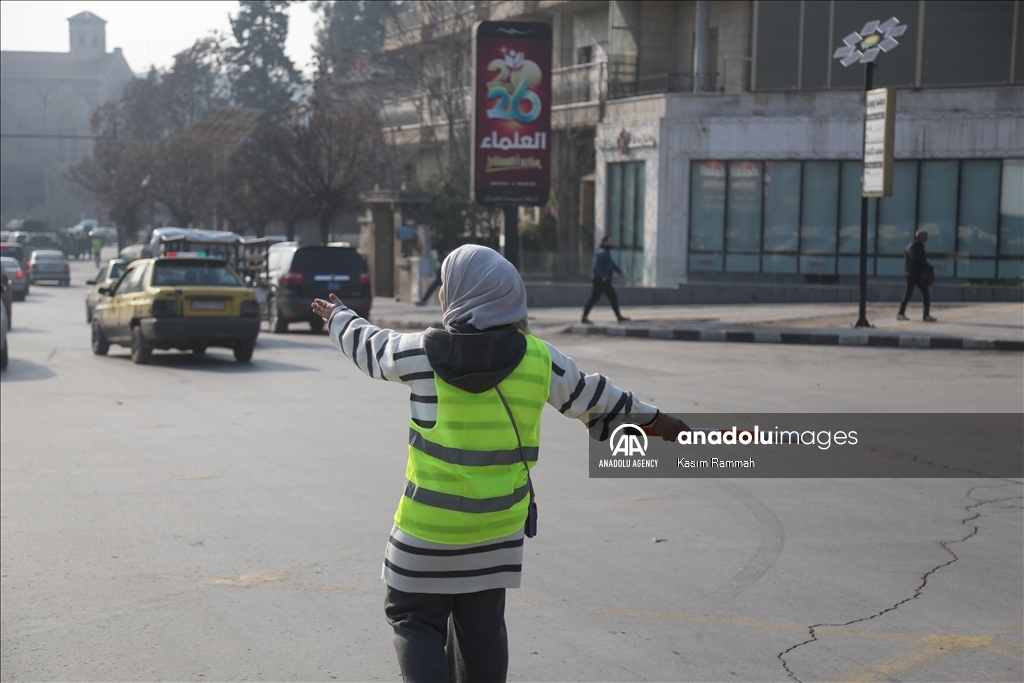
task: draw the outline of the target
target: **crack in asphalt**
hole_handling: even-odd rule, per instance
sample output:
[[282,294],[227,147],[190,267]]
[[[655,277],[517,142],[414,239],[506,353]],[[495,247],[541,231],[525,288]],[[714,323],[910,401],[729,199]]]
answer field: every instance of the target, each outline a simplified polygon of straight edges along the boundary
[[[829,624],[821,623],[809,626],[808,631],[810,638],[787,649],[777,655],[789,677],[797,683],[803,683],[799,677],[791,670],[785,656],[803,646],[818,641],[816,630],[823,627],[843,627],[874,619],[897,609],[904,604],[920,597],[931,575],[959,560],[959,556],[948,546],[957,543],[964,543],[979,533],[978,525],[972,525],[972,531],[962,538],[940,541],[939,545],[953,557],[949,560],[932,568],[923,575],[919,584],[911,596],[900,601],[891,606],[872,615],[837,624]],[[962,525],[967,525],[980,517],[981,513],[975,509],[985,505],[1015,500],[1021,500],[1022,496],[1011,496],[1004,498],[981,501],[964,507],[965,511],[974,513],[970,516],[960,521]],[[975,490],[983,488],[996,488],[996,486],[986,485],[972,487],[966,494],[969,501]],[[1011,483],[1017,484],[1020,482],[1012,481]]]

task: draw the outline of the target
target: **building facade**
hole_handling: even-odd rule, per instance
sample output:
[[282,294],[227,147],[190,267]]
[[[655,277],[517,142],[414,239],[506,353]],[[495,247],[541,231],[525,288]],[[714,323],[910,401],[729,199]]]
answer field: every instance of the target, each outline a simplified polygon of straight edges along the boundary
[[[555,36],[553,128],[594,140],[593,174],[582,168],[576,207],[558,209],[560,250],[570,245],[562,238],[563,224],[592,215],[594,242],[607,233],[615,240],[617,258],[633,282],[662,287],[698,280],[840,283],[855,280],[859,269],[864,65],[843,66],[832,56],[845,37],[871,21],[895,17],[907,28],[894,49],[878,56],[873,87],[896,87],[897,112],[893,195],[868,201],[868,273],[876,277],[902,277],[903,252],[918,228],[929,231],[928,253],[940,280],[1020,280],[1024,274],[1024,17],[1020,0],[959,2],[904,0],[891,2],[698,0],[687,2],[492,2],[471,5],[478,19],[550,20]],[[391,46],[422,44],[425,22],[389,25]],[[428,121],[407,123],[406,130],[426,131]]]
[[62,176],[64,169],[92,154],[93,146],[88,121],[96,107],[108,100],[118,98],[133,75],[120,49],[106,50],[105,21],[88,11],[69,18],[69,52],[62,53],[3,51],[0,55],[0,163],[2,167],[2,206],[0,210],[0,224],[14,218],[44,219],[53,227],[71,226],[84,217],[95,217],[95,204],[67,185]]

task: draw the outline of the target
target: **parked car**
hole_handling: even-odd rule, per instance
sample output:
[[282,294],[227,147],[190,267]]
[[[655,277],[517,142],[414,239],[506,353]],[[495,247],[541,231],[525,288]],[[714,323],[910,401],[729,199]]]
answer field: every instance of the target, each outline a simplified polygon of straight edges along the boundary
[[25,275],[31,279],[32,272],[29,268],[29,256],[32,252],[31,249],[22,245],[16,245],[12,243],[0,243],[0,256],[8,256],[12,258],[16,258],[18,263],[22,264],[22,269],[25,270]]
[[55,250],[41,250],[32,251],[29,261],[30,278],[33,284],[40,281],[55,281],[64,286],[68,286],[70,282],[70,267],[67,257],[63,252]]
[[114,259],[104,264],[94,278],[86,281],[86,284],[92,286],[86,297],[87,324],[92,321],[94,308],[104,296],[100,292],[100,288],[105,288],[109,291],[114,282],[118,279],[128,265],[127,261]]
[[7,310],[5,306],[0,306],[0,331],[0,369],[6,369],[8,365],[8,354],[7,331],[9,324],[7,314]]
[[4,309],[6,316],[6,328],[9,328],[12,323],[12,303],[13,299],[12,284],[9,276],[4,272],[0,272],[0,301],[2,301],[0,308]]
[[261,323],[259,305],[251,287],[244,286],[236,272],[222,259],[157,257],[133,261],[110,288],[100,286],[99,293],[107,295],[94,307],[92,323],[92,351],[98,355],[106,355],[111,343],[130,347],[133,363],[144,364],[150,361],[153,349],[179,349],[201,354],[210,346],[231,348],[237,361],[248,362],[251,358]]
[[314,331],[322,330],[324,324],[322,319],[311,311],[311,303],[314,298],[326,299],[333,292],[362,317],[369,318],[372,297],[369,270],[361,255],[350,247],[330,246],[300,246],[293,242],[285,242],[271,246],[268,252],[268,315],[272,331],[278,333],[287,331],[290,322],[307,322]]
[[12,280],[12,296],[14,301],[23,301],[27,296],[29,287],[28,278],[24,270],[18,260],[12,257],[0,256],[0,267],[5,275],[6,275]]

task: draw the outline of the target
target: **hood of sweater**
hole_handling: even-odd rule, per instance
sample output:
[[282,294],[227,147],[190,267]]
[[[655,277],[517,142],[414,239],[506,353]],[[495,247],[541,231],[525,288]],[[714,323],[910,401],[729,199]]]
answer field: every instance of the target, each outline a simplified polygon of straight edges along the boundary
[[480,331],[470,325],[456,323],[443,330],[432,328],[424,332],[424,346],[429,363],[440,379],[469,393],[480,394],[496,386],[513,372],[525,356],[527,340],[515,325],[504,325]]

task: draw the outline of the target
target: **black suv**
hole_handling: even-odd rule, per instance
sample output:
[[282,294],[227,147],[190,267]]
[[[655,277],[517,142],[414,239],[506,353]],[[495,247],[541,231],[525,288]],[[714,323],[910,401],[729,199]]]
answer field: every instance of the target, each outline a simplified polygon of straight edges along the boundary
[[300,246],[293,242],[275,244],[268,251],[269,287],[268,314],[271,328],[274,333],[286,332],[290,322],[307,322],[314,331],[322,330],[324,324],[322,319],[311,311],[311,303],[314,298],[328,299],[330,294],[335,294],[350,308],[363,318],[369,318],[372,295],[369,270],[364,260],[353,248],[338,246]]

